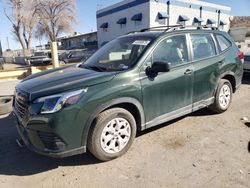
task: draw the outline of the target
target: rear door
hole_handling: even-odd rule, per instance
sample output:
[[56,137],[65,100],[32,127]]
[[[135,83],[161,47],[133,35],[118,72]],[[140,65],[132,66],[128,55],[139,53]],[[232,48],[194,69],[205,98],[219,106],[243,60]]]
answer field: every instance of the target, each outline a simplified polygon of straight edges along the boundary
[[220,60],[217,56],[217,52],[215,44],[215,41],[211,33],[198,34],[196,33],[194,34],[190,34],[190,38],[192,46],[192,51],[194,70],[194,75],[193,98],[193,107],[195,108],[199,106],[202,107],[202,105],[206,106],[209,102],[211,103],[213,99],[212,100],[214,90],[216,86],[219,75],[219,68],[223,60],[222,59]]

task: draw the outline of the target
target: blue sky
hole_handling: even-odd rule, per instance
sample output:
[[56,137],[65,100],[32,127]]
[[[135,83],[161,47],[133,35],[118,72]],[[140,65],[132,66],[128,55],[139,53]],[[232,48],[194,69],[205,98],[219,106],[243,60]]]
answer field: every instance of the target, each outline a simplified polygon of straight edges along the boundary
[[[93,0],[89,1],[85,0],[76,0],[77,4],[77,20],[78,18],[77,24],[73,27],[75,31],[83,33],[93,31],[97,30],[96,29],[96,10],[110,5],[118,2],[121,0]],[[7,49],[7,38],[8,36],[9,44],[11,49],[15,49],[20,48],[20,46],[14,39],[10,31],[11,31],[11,25],[4,15],[5,0],[0,0],[0,38],[2,45],[3,49]],[[235,16],[250,16],[250,0],[202,0],[208,2],[215,3],[232,7],[232,15]],[[38,45],[39,43],[40,42],[34,39],[32,45]],[[42,42],[46,42],[45,38]]]

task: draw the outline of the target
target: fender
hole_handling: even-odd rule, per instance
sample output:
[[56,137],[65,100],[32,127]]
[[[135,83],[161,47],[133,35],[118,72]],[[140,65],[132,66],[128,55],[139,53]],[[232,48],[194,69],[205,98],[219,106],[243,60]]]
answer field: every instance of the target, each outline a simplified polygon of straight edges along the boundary
[[[235,80],[235,73],[231,71],[228,71],[226,72],[222,74],[221,74],[217,81],[216,86],[214,89],[213,95],[214,97],[217,90],[220,80],[224,77],[228,75],[233,76]],[[233,90],[235,89],[234,87]]]
[[122,103],[128,103],[132,104],[136,106],[140,114],[141,120],[141,126],[139,127],[141,130],[145,129],[145,117],[143,108],[140,102],[137,100],[133,98],[127,97],[122,98],[114,99],[105,103],[100,106],[92,113],[83,129],[82,146],[86,146],[87,145],[87,141],[90,128],[92,123],[99,113],[108,108],[112,106],[121,104]]

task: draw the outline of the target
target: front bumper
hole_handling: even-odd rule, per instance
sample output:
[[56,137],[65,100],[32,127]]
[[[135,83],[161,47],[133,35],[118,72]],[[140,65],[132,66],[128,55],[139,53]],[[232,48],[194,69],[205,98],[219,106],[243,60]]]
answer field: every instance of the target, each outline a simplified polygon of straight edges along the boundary
[[29,60],[30,62],[30,64],[35,65],[42,65],[51,63],[51,60],[49,59],[32,59],[34,60]]
[[40,115],[34,116],[28,115],[24,118],[20,118],[17,112],[14,107],[13,111],[17,119],[17,130],[20,136],[27,147],[31,150],[37,153],[48,156],[52,157],[61,158],[84,153],[86,152],[86,146],[82,145],[84,121],[90,115],[86,113],[87,112],[80,110],[78,114],[76,109],[67,109],[63,111],[53,114],[47,115]]
[[28,137],[27,138],[27,133],[25,129],[19,124],[17,124],[17,130],[20,136],[27,147],[30,150],[39,154],[51,157],[58,158],[62,158],[71,156],[81,154],[86,152],[86,146],[82,146],[82,147],[66,151],[58,152],[56,152],[52,150],[46,150],[48,149],[41,150],[37,148],[33,145],[31,143]]

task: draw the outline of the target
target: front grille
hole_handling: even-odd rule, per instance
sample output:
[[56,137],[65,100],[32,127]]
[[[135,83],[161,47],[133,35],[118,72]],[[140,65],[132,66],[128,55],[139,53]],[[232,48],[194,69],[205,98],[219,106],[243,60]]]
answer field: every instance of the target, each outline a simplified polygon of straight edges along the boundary
[[64,142],[55,134],[50,132],[47,132],[37,131],[37,133],[45,147],[48,149],[52,150],[56,150],[63,149],[65,146]]
[[21,99],[17,99],[19,98],[15,97],[14,104],[15,109],[20,117],[20,118],[24,118],[25,114],[27,113],[28,107],[27,103],[23,100]]

